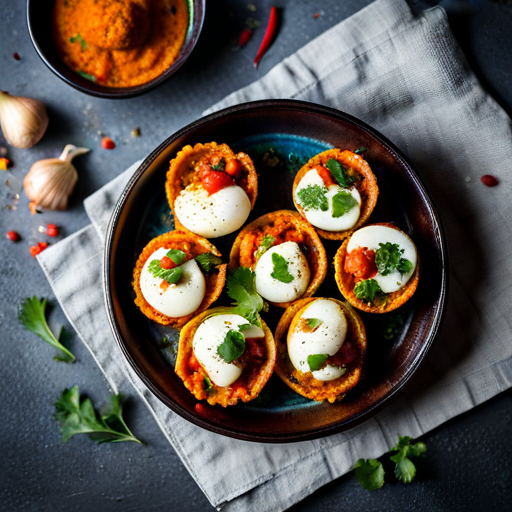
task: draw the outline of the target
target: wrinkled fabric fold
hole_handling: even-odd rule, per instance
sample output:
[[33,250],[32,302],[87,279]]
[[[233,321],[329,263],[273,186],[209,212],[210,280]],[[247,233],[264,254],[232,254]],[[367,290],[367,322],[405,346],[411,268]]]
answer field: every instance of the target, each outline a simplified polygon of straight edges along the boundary
[[[512,276],[512,205],[507,194],[510,187],[509,162],[512,156],[511,120],[483,89],[467,65],[451,33],[443,10],[437,7],[414,17],[404,1],[378,0],[355,15],[338,24],[283,61],[259,81],[231,95],[212,108],[211,112],[242,102],[261,99],[294,98],[330,106],[356,116],[383,133],[408,155],[429,189],[443,220],[450,254],[450,288],[445,319],[436,342],[416,376],[392,404],[364,424],[344,433],[318,440],[284,445],[255,444],[226,438],[197,428],[171,412],[145,388],[133,371],[126,366],[108,326],[101,287],[104,235],[115,203],[139,162],[84,201],[91,225],[42,252],[38,259],[67,317],[103,371],[112,389],[129,395],[132,386],[150,410],[165,435],[213,506],[232,512],[255,510],[260,512],[285,510],[327,483],[349,471],[358,458],[378,457],[396,443],[398,435],[417,437],[485,401],[512,386],[512,297],[509,284]],[[492,189],[484,187],[478,178],[487,173],[498,176],[501,185]],[[69,253],[74,255],[72,269],[67,262]]]

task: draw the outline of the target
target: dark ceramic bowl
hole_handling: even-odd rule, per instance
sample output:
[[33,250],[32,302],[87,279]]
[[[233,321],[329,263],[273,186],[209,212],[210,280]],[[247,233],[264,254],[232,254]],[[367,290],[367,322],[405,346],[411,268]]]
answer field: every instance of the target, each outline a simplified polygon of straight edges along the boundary
[[179,56],[173,64],[159,76],[148,82],[133,87],[117,88],[102,86],[91,81],[74,72],[63,63],[59,57],[52,36],[52,23],[54,0],[27,0],[27,23],[32,42],[37,52],[45,64],[61,79],[68,84],[82,92],[94,96],[112,99],[125,98],[137,96],[149,91],[161,84],[170,77],[183,65],[195,46],[202,28],[205,14],[205,0],[187,0],[189,15],[189,23],[184,43]]
[[[368,419],[393,399],[416,371],[434,340],[444,312],[447,282],[446,249],[439,217],[423,184],[404,156],[383,136],[357,119],[336,110],[303,102],[283,100],[254,102],[233,107],[203,118],[174,134],[150,154],[135,173],[116,205],[107,234],[104,264],[104,283],[107,311],[114,335],[128,362],[151,391],[172,410],[197,425],[218,433],[246,440],[266,442],[290,442],[321,437],[348,429]],[[380,196],[370,222],[393,222],[414,240],[422,262],[422,273],[416,295],[395,312],[381,315],[361,314],[368,333],[368,346],[363,379],[341,402],[333,404],[313,402],[296,394],[273,375],[259,397],[251,403],[225,408],[205,406],[206,414],[200,415],[195,410],[196,400],[173,371],[178,334],[149,320],[134,305],[134,293],[131,285],[133,267],[140,252],[150,239],[173,228],[164,189],[165,177],[169,162],[184,145],[210,141],[225,142],[236,151],[245,150],[253,159],[259,174],[259,196],[248,222],[268,212],[284,208],[294,209],[291,191],[296,170],[312,156],[329,147],[355,149],[364,146],[368,149],[364,154],[379,180]],[[327,277],[316,295],[342,299],[334,279],[332,262]],[[227,260],[235,234],[211,240]],[[263,318],[273,330],[284,310],[272,307]],[[263,157],[271,149],[281,159],[278,166],[268,168]],[[340,242],[323,241],[331,263]],[[217,304],[227,304],[231,301],[223,295]],[[164,337],[171,346],[163,349],[161,341]]]

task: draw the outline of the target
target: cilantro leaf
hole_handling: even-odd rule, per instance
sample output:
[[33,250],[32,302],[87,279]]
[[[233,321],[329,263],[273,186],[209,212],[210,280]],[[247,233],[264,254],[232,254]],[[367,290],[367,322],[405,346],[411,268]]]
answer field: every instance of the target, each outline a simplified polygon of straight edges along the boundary
[[226,281],[226,290],[229,297],[236,301],[234,304],[234,312],[241,315],[251,324],[261,326],[258,317],[258,312],[265,308],[265,304],[261,296],[256,292],[255,281],[255,273],[248,268],[240,267],[233,272],[229,272]]
[[381,275],[386,276],[394,270],[398,270],[402,275],[412,270],[412,263],[408,260],[401,257],[405,249],[400,249],[399,245],[388,242],[384,244],[379,242],[379,248],[375,253],[375,263]]
[[166,256],[172,260],[176,265],[177,266],[181,266],[179,265],[183,264],[186,258],[186,254],[182,251],[178,249],[171,249],[167,252]]
[[166,281],[170,284],[174,284],[178,283],[182,276],[182,270],[179,266],[171,269],[164,269],[161,267],[160,260],[155,259],[151,261],[148,270],[152,273],[154,277],[161,278]]
[[327,189],[319,185],[310,185],[305,188],[301,189],[297,194],[301,205],[306,211],[310,209],[315,210],[328,211],[328,203],[326,195]]
[[324,321],[320,319],[314,318],[313,318],[306,319],[306,322],[309,328],[310,328],[313,330],[317,328],[319,326],[324,323]]
[[362,486],[368,490],[375,490],[381,488],[384,483],[384,478],[385,472],[382,463],[375,459],[359,459],[354,466],[354,472]]
[[210,379],[207,375],[204,376],[203,385],[203,389],[208,393],[210,393],[213,389],[213,385]]
[[344,191],[340,191],[332,198],[333,206],[333,218],[338,218],[342,216],[352,209],[355,206],[359,204],[354,197],[348,192]]
[[218,347],[217,351],[220,356],[225,362],[230,363],[234,361],[240,357],[245,350],[245,340],[244,336],[239,331],[229,330],[222,344]]
[[424,455],[426,451],[426,445],[421,442],[411,445],[413,439],[408,436],[401,436],[396,446],[392,448],[389,452],[397,451],[397,453],[389,458],[395,463],[395,469],[394,471],[396,478],[404,483],[409,483],[414,479],[416,472],[416,467],[409,457],[418,457]]
[[222,259],[210,252],[204,253],[199,255],[195,258],[197,262],[203,271],[207,274],[211,272],[214,268],[222,263]]
[[61,351],[61,355],[55,360],[75,363],[76,357],[61,343],[65,335],[62,328],[59,337],[59,341],[55,336],[49,327],[45,315],[45,311],[47,303],[47,299],[39,300],[36,296],[25,299],[21,306],[18,317],[23,326],[37,335],[55,348]]
[[273,272],[271,274],[272,277],[284,283],[289,283],[294,280],[293,275],[289,273],[287,260],[282,256],[276,253],[272,253]]
[[73,43],[77,42],[77,40],[80,44],[82,52],[88,48],[88,46],[80,34],[81,33],[77,33],[70,38],[70,42]]
[[55,403],[55,417],[59,422],[64,443],[74,435],[84,433],[99,444],[110,442],[132,441],[141,443],[127,427],[122,417],[122,396],[114,394],[104,414],[100,416],[91,403],[90,399],[86,399],[80,402],[79,388],[75,384],[74,388],[64,390],[59,398]]
[[259,259],[273,244],[275,240],[275,238],[271,235],[265,235],[262,240],[257,250],[255,255],[256,259]]
[[219,162],[218,164],[212,165],[211,164],[211,169],[217,171],[225,171],[226,163],[226,162],[225,158],[222,157]]
[[313,355],[309,355],[307,359],[307,362],[312,372],[315,371],[319,370],[323,367],[327,360],[328,356],[328,354],[315,354]]
[[342,188],[348,188],[353,184],[355,180],[355,176],[350,176],[345,168],[341,163],[334,159],[330,159],[326,162],[326,166],[329,170],[335,179]]
[[356,284],[354,288],[354,293],[358,299],[368,303],[373,303],[376,295],[379,294],[383,294],[382,290],[380,286],[376,280],[372,279],[363,280]]

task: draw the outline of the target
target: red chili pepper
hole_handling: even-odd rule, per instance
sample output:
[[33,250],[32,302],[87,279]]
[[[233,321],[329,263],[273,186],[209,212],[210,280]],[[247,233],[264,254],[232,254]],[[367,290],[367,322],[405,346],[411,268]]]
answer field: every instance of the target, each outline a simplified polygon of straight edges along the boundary
[[14,242],[16,242],[20,240],[21,238],[19,234],[15,231],[9,231],[6,233],[6,237],[10,240]]
[[239,47],[241,48],[245,46],[250,40],[251,39],[253,34],[253,30],[246,28],[241,32],[239,40]]
[[51,237],[54,237],[58,235],[58,227],[54,224],[48,224],[47,227],[47,235]]
[[254,65],[256,69],[258,64],[271,45],[273,41],[277,27],[278,16],[276,7],[272,5],[269,19],[264,37],[254,61]]
[[493,187],[498,185],[499,182],[497,178],[491,175],[483,175],[480,179],[483,184],[489,187]]
[[22,60],[21,59],[20,55],[16,52],[13,55],[14,59],[18,61]]
[[47,248],[48,244],[45,242],[39,242],[38,244],[30,247],[30,252],[31,254],[34,258],[44,250]]
[[110,138],[108,137],[103,137],[102,141],[101,143],[103,148],[109,150],[114,149],[116,146],[115,142]]

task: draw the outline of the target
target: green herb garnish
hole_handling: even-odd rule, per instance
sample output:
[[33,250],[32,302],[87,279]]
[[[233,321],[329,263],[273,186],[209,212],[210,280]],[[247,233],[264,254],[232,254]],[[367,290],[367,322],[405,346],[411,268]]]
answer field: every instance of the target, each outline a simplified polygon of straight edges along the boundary
[[79,42],[81,47],[81,50],[84,51],[88,48],[88,46],[80,34],[81,33],[77,33],[70,38],[70,42],[72,43]]
[[204,376],[203,385],[203,389],[208,393],[210,393],[213,389],[213,385],[210,379],[207,375]]
[[359,155],[367,151],[367,148],[363,146],[364,147],[361,147],[355,150],[354,153]]
[[396,446],[392,448],[389,452],[397,451],[397,453],[389,458],[396,464],[394,472],[397,479],[404,483],[409,483],[414,479],[416,472],[416,467],[410,459],[410,457],[416,457],[423,456],[426,452],[426,445],[422,442],[411,445],[412,438],[408,436],[401,436]]
[[272,253],[273,272],[271,274],[272,277],[284,283],[289,283],[294,280],[293,275],[289,273],[288,266],[288,261],[282,256],[276,253]]
[[297,194],[301,205],[305,210],[311,209],[315,210],[328,211],[328,203],[326,195],[327,191],[325,187],[318,185],[310,185],[300,190]]
[[88,434],[90,438],[100,444],[110,442],[132,441],[141,443],[128,428],[122,417],[122,396],[113,394],[109,405],[105,413],[101,416],[94,408],[89,398],[80,403],[79,388],[75,385],[73,388],[64,390],[60,397],[55,403],[55,418],[59,421],[64,443],[77,434]]
[[275,240],[275,238],[271,235],[265,235],[262,240],[257,250],[255,255],[256,259],[259,259],[273,244]]
[[328,356],[328,354],[315,354],[313,355],[309,355],[307,359],[307,362],[311,371],[316,371],[321,369],[325,364],[327,360]]
[[400,249],[399,245],[388,242],[384,244],[382,243],[379,244],[380,248],[375,253],[375,263],[381,275],[385,276],[392,272],[395,269],[403,275],[412,270],[412,263],[408,260],[401,257],[405,249]]
[[375,279],[369,279],[367,280],[363,280],[356,284],[354,290],[356,297],[364,302],[369,303],[373,303],[376,295],[384,294],[378,283]]
[[182,251],[178,249],[172,249],[167,252],[166,256],[172,260],[176,265],[177,266],[179,266],[184,263],[184,262],[186,258],[186,254]]
[[61,352],[61,354],[53,359],[59,361],[70,362],[74,363],[76,360],[75,356],[64,346],[62,342],[65,336],[65,330],[61,328],[58,340],[49,327],[45,315],[45,311],[47,303],[47,299],[39,300],[36,296],[25,299],[21,306],[18,317],[23,326],[37,335],[45,341]]
[[204,253],[199,255],[195,258],[197,262],[203,271],[208,274],[216,267],[222,263],[222,259],[220,257],[216,256],[210,252]]
[[283,165],[282,158],[276,151],[274,148],[270,148],[264,155],[262,159],[263,159],[263,161],[268,167],[273,168],[279,167]]
[[352,209],[355,206],[359,204],[354,197],[349,192],[345,191],[340,191],[332,198],[333,204],[333,218],[338,218],[342,216]]
[[334,159],[329,159],[326,164],[326,166],[329,170],[335,179],[342,188],[348,188],[353,184],[355,180],[355,176],[350,176],[344,166],[338,161]]
[[217,351],[220,356],[225,362],[230,363],[234,361],[240,357],[243,353],[245,349],[245,340],[244,336],[239,331],[229,330],[227,333],[223,343],[219,346]]
[[94,75],[85,73],[83,72],[78,71],[77,74],[78,74],[84,78],[93,82],[96,82],[96,78]]
[[359,459],[353,468],[356,476],[363,487],[368,490],[375,490],[381,488],[384,483],[384,478],[385,472],[382,463],[375,459]]
[[306,322],[309,328],[310,328],[313,330],[317,328],[319,326],[324,323],[324,321],[320,319],[314,318],[313,318],[306,319]]
[[239,331],[242,332],[248,330],[251,326],[251,324],[242,324],[238,326]]
[[403,320],[400,314],[396,314],[389,317],[383,328],[382,335],[385,340],[391,340],[397,337],[402,330],[403,326]]
[[261,327],[261,324],[258,319],[258,312],[265,308],[265,303],[260,295],[257,293],[255,285],[255,273],[248,268],[240,267],[233,272],[229,272],[226,279],[226,290],[229,297],[235,300],[233,312],[241,315],[251,324]]
[[182,270],[179,266],[171,269],[164,269],[161,267],[160,260],[155,259],[151,261],[148,270],[152,273],[154,277],[161,278],[166,281],[170,284],[174,284],[178,283],[182,276]]
[[222,157],[218,163],[213,165],[211,165],[211,169],[217,171],[225,171],[226,163],[226,162],[225,158]]

